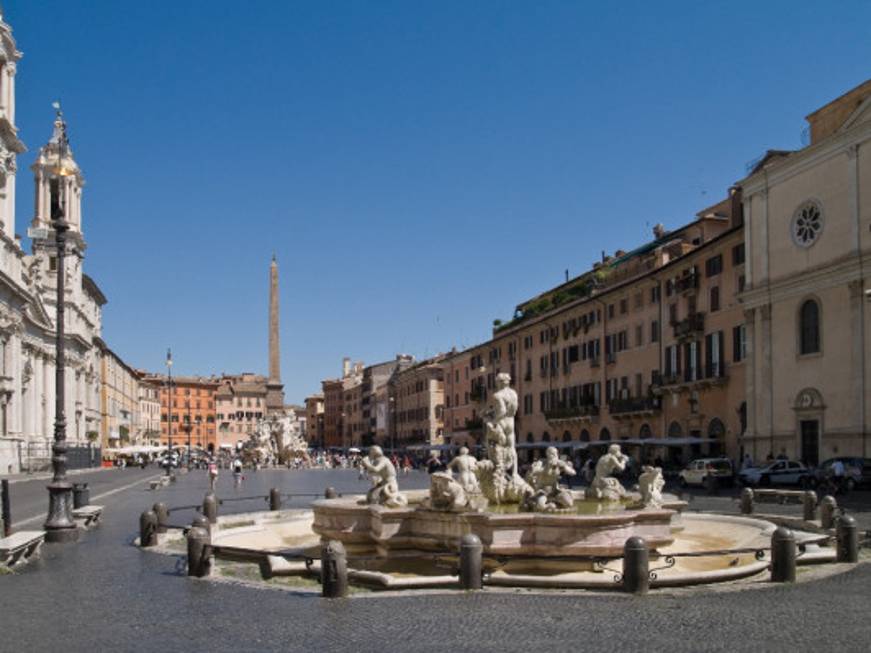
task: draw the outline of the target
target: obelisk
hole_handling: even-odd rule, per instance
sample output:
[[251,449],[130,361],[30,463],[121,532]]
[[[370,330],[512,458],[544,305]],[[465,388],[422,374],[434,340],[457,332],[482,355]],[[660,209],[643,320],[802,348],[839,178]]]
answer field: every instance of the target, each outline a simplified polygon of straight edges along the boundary
[[266,404],[267,414],[284,412],[284,398],[283,385],[281,381],[280,366],[279,308],[278,292],[279,288],[277,263],[274,253],[270,266],[269,326],[269,374],[266,386]]

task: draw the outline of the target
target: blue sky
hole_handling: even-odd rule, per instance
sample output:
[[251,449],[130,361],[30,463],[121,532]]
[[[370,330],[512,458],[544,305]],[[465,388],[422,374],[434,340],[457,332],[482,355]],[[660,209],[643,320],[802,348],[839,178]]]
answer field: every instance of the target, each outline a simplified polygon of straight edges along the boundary
[[766,148],[799,148],[805,115],[871,76],[871,3],[729,2],[297,2],[218,0],[5,0],[5,15],[24,54],[17,75],[17,122],[28,151],[19,159],[18,230],[23,232],[32,214],[31,161],[51,132],[51,100],[62,98],[75,154],[87,178],[83,221],[89,247],[85,266],[110,299],[104,311],[104,339],[132,365],[159,370],[170,345],[178,373],[266,372],[268,263],[275,251],[281,269],[282,365],[288,401],[298,401],[339,371],[343,354],[372,364],[404,351],[420,357],[487,339],[493,318],[509,318],[517,303],[588,268],[600,254],[641,244],[657,221],[674,228],[720,198]]

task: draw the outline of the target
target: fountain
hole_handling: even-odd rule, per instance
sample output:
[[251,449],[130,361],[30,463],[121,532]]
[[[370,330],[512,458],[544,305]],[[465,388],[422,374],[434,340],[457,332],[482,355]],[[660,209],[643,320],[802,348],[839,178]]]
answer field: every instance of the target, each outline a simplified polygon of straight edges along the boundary
[[365,499],[341,498],[314,502],[312,530],[326,540],[341,540],[351,553],[389,558],[414,556],[415,552],[454,552],[462,535],[475,534],[482,540],[485,555],[549,558],[571,556],[620,557],[626,539],[641,535],[652,549],[668,546],[674,541],[673,528],[685,503],[661,495],[661,475],[651,470],[641,493],[628,493],[613,475],[623,470],[627,459],[615,443],[599,461],[592,486],[584,493],[559,485],[560,477],[576,474],[570,463],[560,460],[556,448],[548,448],[544,459],[536,462],[525,479],[519,475],[515,441],[514,423],[518,398],[507,374],[498,374],[490,403],[482,412],[486,459],[478,461],[464,449],[448,465],[449,472],[432,474],[430,491],[421,490],[399,493],[395,469],[376,446],[362,464],[375,483]]

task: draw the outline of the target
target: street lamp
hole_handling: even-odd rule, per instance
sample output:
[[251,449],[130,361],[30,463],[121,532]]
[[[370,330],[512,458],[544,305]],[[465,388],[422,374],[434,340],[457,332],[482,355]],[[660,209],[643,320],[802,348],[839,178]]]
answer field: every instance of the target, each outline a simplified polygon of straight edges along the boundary
[[190,402],[188,402],[187,419],[185,425],[185,429],[187,432],[188,439],[187,446],[187,468],[189,472],[191,468],[191,437],[192,433],[193,425],[191,417],[191,413]]
[[390,405],[390,411],[391,415],[390,420],[390,426],[391,448],[392,452],[395,453],[395,449],[396,421],[396,416],[395,397],[390,396],[388,400]]
[[49,181],[51,192],[50,219],[55,232],[56,256],[56,302],[57,306],[56,329],[56,411],[52,452],[53,479],[47,487],[49,494],[49,509],[44,528],[46,532],[46,542],[72,542],[78,538],[78,530],[72,516],[72,485],[66,479],[67,444],[66,439],[65,399],[65,279],[64,262],[66,251],[66,238],[70,225],[65,219],[65,204],[63,195],[66,177],[74,173],[63,166],[68,144],[65,126],[59,103],[53,105],[56,110],[55,126],[58,132],[57,164],[51,169]]
[[172,382],[171,370],[172,364],[172,358],[171,349],[167,348],[166,365],[168,371],[167,378],[168,412],[168,448],[165,469],[165,476],[171,476],[172,452],[172,429],[173,407]]

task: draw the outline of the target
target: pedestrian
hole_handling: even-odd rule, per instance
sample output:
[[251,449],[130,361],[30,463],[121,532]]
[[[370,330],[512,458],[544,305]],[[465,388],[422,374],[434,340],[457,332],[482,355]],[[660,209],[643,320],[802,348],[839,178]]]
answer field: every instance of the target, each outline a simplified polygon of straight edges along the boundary
[[831,471],[833,480],[837,493],[842,493],[845,488],[845,467],[841,459],[835,459],[831,466]]
[[749,453],[745,453],[744,457],[741,464],[741,471],[752,468],[753,466],[753,462],[751,457]]

